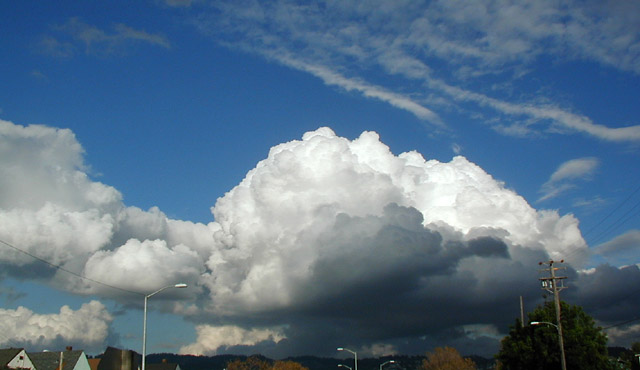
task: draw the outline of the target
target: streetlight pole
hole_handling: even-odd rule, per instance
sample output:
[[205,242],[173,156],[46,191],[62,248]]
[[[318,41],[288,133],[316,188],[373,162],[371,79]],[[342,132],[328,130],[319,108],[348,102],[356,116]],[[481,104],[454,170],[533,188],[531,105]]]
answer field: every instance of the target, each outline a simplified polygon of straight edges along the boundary
[[186,288],[188,284],[180,283],[178,284],[166,286],[157,290],[152,293],[145,295],[144,302],[143,328],[143,333],[142,356],[142,361],[141,370],[145,370],[146,354],[146,343],[147,321],[147,302],[149,298],[158,293],[164,290],[171,288]]
[[352,368],[346,365],[342,364],[338,364],[337,366],[339,367],[343,367],[349,370],[352,370]]
[[555,327],[558,333],[559,339],[559,344],[561,352],[561,366],[562,370],[566,370],[566,364],[564,346],[562,332],[560,326],[550,322],[542,322],[534,321],[529,324],[534,325],[547,324]]
[[390,360],[385,362],[381,364],[380,363],[379,369],[382,370],[383,366],[387,364],[394,363],[396,362],[394,360]]
[[357,370],[357,364],[358,366],[357,359],[357,353],[354,351],[346,348],[340,347],[336,349],[339,351],[346,351],[352,353],[354,356],[354,361],[355,367],[354,365],[354,370]]

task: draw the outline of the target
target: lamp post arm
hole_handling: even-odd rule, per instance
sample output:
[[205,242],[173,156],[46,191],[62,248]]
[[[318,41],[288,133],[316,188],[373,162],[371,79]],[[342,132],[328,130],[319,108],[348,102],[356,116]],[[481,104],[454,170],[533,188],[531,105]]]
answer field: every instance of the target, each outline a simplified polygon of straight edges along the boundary
[[354,351],[347,348],[340,347],[336,349],[339,351],[346,351],[352,353],[354,356],[354,361],[355,367],[354,365],[354,370],[357,370],[358,365],[357,356],[357,352]]
[[188,284],[182,283],[178,283],[180,284],[176,284],[163,287],[149,294],[144,296],[144,303],[143,326],[143,334],[142,355],[142,359],[141,370],[145,370],[146,364],[146,344],[147,322],[147,309],[148,299],[154,295],[163,291],[170,288],[186,288]]
[[566,370],[566,363],[564,347],[563,336],[560,321],[558,321],[560,325],[557,325],[553,323],[544,321],[540,322],[536,321],[534,321],[529,324],[534,325],[538,325],[543,324],[550,325],[555,327],[557,331],[559,343],[561,354],[561,366],[562,370]]
[[380,363],[379,369],[382,370],[383,366],[387,364],[394,363],[395,363],[395,360],[390,360],[385,362],[381,364]]
[[158,292],[158,291],[150,295],[145,296],[144,301],[144,305],[143,326],[143,338],[142,355],[142,359],[141,370],[145,370],[146,345],[147,320],[147,306],[148,298],[152,295]]
[[187,284],[183,283],[180,283],[176,284],[163,287],[145,296],[148,298],[164,290],[171,288],[186,288],[187,286]]

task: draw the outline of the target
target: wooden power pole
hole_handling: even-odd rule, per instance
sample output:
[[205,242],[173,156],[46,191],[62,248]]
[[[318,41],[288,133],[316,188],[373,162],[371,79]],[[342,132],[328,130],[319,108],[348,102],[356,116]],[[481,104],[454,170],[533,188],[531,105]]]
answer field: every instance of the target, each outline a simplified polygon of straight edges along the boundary
[[556,315],[557,328],[559,339],[559,344],[561,352],[561,362],[562,370],[566,370],[566,365],[561,318],[561,308],[559,296],[559,291],[566,288],[563,283],[563,280],[567,278],[566,276],[556,276],[555,273],[557,270],[564,269],[564,267],[554,267],[554,264],[564,262],[564,260],[559,261],[559,262],[551,260],[547,262],[540,262],[539,265],[547,265],[550,267],[542,270],[549,272],[549,276],[545,277],[539,278],[542,284],[542,288],[553,294],[554,298]]

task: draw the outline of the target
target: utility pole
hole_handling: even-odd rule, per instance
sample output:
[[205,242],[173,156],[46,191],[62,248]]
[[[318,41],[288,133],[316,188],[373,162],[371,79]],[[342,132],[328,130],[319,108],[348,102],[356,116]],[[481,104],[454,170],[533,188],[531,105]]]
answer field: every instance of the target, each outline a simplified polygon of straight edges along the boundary
[[554,263],[563,263],[564,259],[558,262],[551,260],[547,262],[539,262],[539,265],[548,264],[549,268],[544,269],[540,271],[548,271],[550,276],[548,277],[539,278],[542,284],[542,288],[554,294],[555,308],[556,314],[557,328],[559,339],[559,344],[561,352],[561,366],[562,370],[566,370],[566,365],[561,318],[559,291],[566,288],[565,287],[562,280],[568,278],[565,276],[556,276],[554,271],[565,268],[563,267],[554,267]]
[[523,298],[524,297],[520,296],[520,312],[521,322],[521,326],[525,326],[524,317],[524,313]]

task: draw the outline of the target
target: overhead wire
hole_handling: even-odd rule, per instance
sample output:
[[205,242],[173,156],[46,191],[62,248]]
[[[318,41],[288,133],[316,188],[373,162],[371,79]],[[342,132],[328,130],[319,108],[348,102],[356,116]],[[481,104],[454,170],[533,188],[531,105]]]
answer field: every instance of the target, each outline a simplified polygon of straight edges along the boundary
[[640,317],[639,317],[619,323],[605,327],[601,328],[604,330],[610,329],[616,327],[625,325],[630,323],[636,321],[640,320]]
[[84,280],[106,287],[124,292],[130,293],[138,295],[145,295],[142,293],[133,291],[112,285],[93,279],[78,273],[74,272],[63,267],[52,263],[29,252],[19,248],[15,246],[10,243],[0,239],[0,244],[3,244],[11,248],[32,258],[48,265],[56,269],[67,273],[77,277]]
[[595,225],[593,226],[583,234],[583,236],[587,236],[589,234],[597,228],[616,212],[626,203],[639,191],[640,191],[640,186],[638,186],[629,196],[620,203],[608,214]]
[[603,239],[606,235],[618,229],[627,222],[632,219],[640,213],[640,209],[636,212],[630,215],[629,214],[637,208],[640,207],[640,200],[635,205],[628,210],[613,223],[606,228],[606,229],[602,231],[592,240],[596,243]]
[[[640,200],[631,207],[603,230],[602,230],[592,239],[592,243],[596,243],[611,233],[617,230],[630,220],[640,214],[640,208],[635,213],[636,208],[640,207]],[[593,232],[603,224],[626,205],[628,205],[630,200],[640,191],[640,186],[638,186],[622,201],[611,211],[597,223],[586,231],[582,236],[585,237]],[[604,327],[601,329],[606,330],[629,324],[636,321],[640,320],[640,316],[635,318]],[[564,254],[564,258],[569,258],[581,250],[576,246],[572,251]],[[621,299],[625,300],[638,293],[634,290]]]
[[[592,239],[592,244],[594,244],[602,239],[612,232],[617,230],[630,220],[640,214],[640,200],[636,203],[621,216],[603,230],[598,233],[595,238]],[[624,206],[634,197],[634,195],[640,191],[640,186],[638,186],[623,200],[612,210],[597,223],[582,234],[583,238],[595,231],[599,227],[604,223]],[[577,246],[571,250],[564,253],[564,259],[568,259],[582,250]],[[637,212],[629,215],[635,208],[639,208]]]

